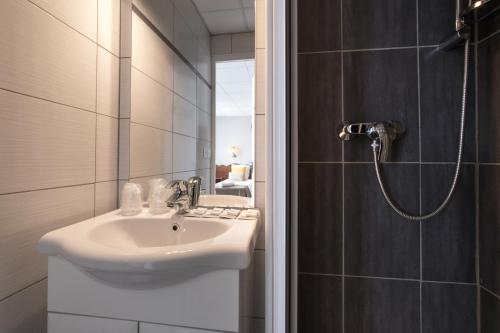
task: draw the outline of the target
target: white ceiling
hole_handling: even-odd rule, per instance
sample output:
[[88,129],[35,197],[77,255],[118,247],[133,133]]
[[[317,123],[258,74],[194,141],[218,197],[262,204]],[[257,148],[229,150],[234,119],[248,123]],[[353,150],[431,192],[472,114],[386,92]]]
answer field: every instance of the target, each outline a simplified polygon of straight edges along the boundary
[[252,116],[254,107],[254,95],[253,88],[254,68],[255,60],[245,60],[221,62],[216,62],[216,116]]
[[255,15],[254,0],[193,0],[206,24],[211,34],[220,34],[231,33],[250,32],[255,30]]

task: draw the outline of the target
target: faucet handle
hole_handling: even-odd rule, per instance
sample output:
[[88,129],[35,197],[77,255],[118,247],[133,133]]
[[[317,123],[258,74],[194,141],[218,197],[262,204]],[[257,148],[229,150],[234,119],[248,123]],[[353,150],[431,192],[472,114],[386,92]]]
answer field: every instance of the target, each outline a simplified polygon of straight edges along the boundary
[[186,193],[188,189],[188,183],[184,180],[173,180],[169,182],[166,187],[169,189],[173,189],[176,194],[179,195],[183,193]]

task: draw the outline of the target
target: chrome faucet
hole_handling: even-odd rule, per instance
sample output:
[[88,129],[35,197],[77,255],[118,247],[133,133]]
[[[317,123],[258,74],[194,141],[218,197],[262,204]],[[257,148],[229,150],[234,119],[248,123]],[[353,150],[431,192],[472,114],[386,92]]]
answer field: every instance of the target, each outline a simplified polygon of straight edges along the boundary
[[180,214],[184,214],[188,212],[191,208],[197,205],[199,199],[201,187],[201,178],[196,176],[188,178],[188,181],[182,180],[174,180],[168,183],[167,186],[168,189],[173,190],[173,194],[166,200],[167,206],[175,208],[176,212]]
[[358,123],[344,123],[340,129],[339,138],[345,141],[351,140],[351,136],[364,135],[373,140],[372,147],[377,153],[379,161],[384,162],[388,161],[391,151],[393,142],[405,132],[404,128],[400,123],[391,121],[389,122],[380,122]]

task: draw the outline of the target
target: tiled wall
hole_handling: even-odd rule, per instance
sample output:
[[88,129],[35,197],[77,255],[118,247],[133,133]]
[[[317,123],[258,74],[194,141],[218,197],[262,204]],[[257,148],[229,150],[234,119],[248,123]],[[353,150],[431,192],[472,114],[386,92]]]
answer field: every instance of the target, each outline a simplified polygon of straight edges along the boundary
[[266,47],[267,49],[267,10],[268,0],[256,0],[255,3],[255,75],[255,116],[254,120],[255,128],[255,158],[254,162],[255,166],[255,206],[261,210],[262,222],[259,236],[257,242],[254,258],[256,266],[254,329],[254,333],[261,333],[265,332],[266,297],[265,292],[265,284],[266,279],[265,264],[266,251],[265,246],[265,236],[267,225],[272,221],[266,221],[265,217],[266,201],[266,177],[267,163],[266,159],[269,143],[266,137],[266,126],[267,118],[271,116],[267,112],[266,100],[267,80]]
[[410,222],[396,215],[385,202],[376,180],[369,139],[363,138],[343,143],[338,138],[337,128],[343,120],[352,122],[391,120],[402,122],[406,127],[405,136],[396,142],[392,162],[383,165],[386,184],[399,205],[414,214],[430,212],[443,200],[452,179],[457,150],[463,65],[463,48],[447,53],[434,53],[434,48],[454,27],[454,0],[435,1],[361,0],[297,0],[298,152],[298,332],[476,332],[476,182],[476,147],[474,61],[470,62],[469,100],[467,108],[464,164],[458,187],[448,207],[438,216],[423,222]]
[[5,333],[45,332],[46,318],[46,258],[36,253],[36,242],[45,232],[115,209],[117,200],[119,56],[119,34],[120,0],[106,0],[44,1],[4,0],[0,13],[0,332]]
[[197,174],[203,178],[202,190],[210,191],[211,158],[212,124],[210,73],[210,36],[202,21],[200,16],[191,1],[153,1],[140,0],[132,2],[135,7],[131,20],[131,58],[123,60],[122,70],[127,73],[125,77],[130,78],[130,92],[129,99],[123,101],[120,130],[123,135],[120,143],[122,151],[120,155],[120,181],[128,180],[142,184],[146,191],[148,179],[162,177],[168,180],[175,179],[186,179]]
[[500,332],[500,211],[498,207],[500,202],[500,152],[498,140],[500,131],[500,118],[498,114],[500,107],[500,4],[492,2],[490,7],[482,11],[480,15],[482,19],[478,31],[477,59],[478,135],[478,153],[479,171],[478,175],[479,221],[479,258],[480,294],[480,320],[482,333]]

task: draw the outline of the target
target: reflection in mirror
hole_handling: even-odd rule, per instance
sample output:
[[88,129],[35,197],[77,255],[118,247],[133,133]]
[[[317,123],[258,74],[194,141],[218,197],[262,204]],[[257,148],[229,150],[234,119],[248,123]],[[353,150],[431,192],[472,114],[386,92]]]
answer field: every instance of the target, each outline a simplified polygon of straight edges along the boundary
[[253,95],[254,71],[255,59],[246,60],[238,60],[217,62],[215,68],[216,83],[215,87],[216,103],[216,122],[215,131],[216,149],[215,153],[216,175],[215,194],[234,195],[253,198],[253,183],[254,129],[253,120],[254,100]]

